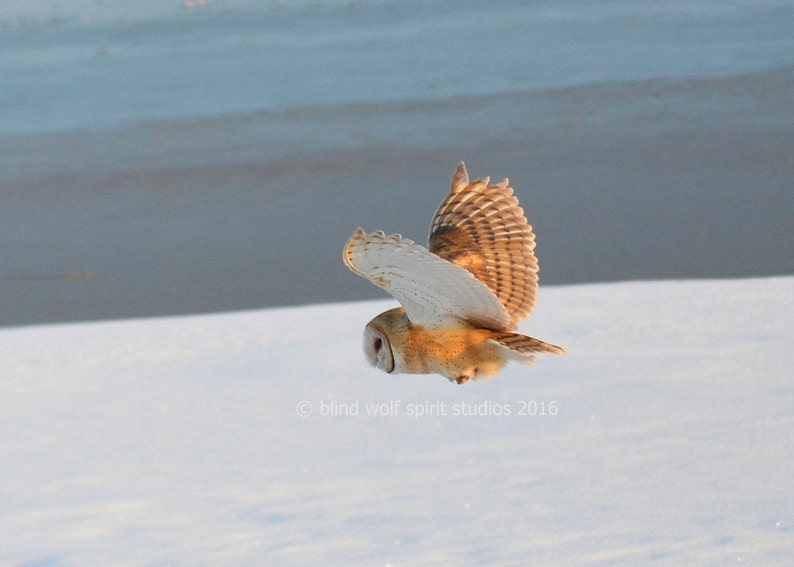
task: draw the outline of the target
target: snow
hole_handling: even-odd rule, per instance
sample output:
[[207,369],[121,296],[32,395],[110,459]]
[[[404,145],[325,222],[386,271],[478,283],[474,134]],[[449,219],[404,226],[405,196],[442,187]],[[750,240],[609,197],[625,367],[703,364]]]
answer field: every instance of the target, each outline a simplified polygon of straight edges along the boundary
[[0,329],[0,424],[5,434],[0,455],[0,565],[216,565],[220,564],[489,565],[786,564],[794,554],[794,506],[792,440],[794,400],[790,369],[793,365],[794,277],[738,280],[638,282],[542,288],[537,309],[520,330],[566,347],[567,357],[541,356],[531,369],[513,364],[493,379],[457,386],[438,376],[390,376],[368,367],[361,351],[361,333],[367,320],[395,303],[387,300],[195,316]]

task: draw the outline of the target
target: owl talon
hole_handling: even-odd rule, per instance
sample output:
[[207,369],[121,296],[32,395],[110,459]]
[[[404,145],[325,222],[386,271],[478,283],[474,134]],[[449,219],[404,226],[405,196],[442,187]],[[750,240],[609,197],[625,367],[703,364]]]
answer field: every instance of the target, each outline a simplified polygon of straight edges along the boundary
[[457,384],[461,385],[466,383],[469,379],[470,377],[465,375],[464,376],[460,376],[455,380]]

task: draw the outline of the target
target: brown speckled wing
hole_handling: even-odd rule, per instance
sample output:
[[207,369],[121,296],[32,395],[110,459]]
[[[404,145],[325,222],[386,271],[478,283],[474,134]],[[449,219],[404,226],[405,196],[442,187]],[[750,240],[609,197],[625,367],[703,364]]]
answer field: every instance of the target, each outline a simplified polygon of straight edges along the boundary
[[467,270],[491,289],[506,309],[511,319],[511,329],[515,329],[518,322],[530,314],[535,304],[538,282],[538,264],[534,254],[535,242],[533,233],[507,179],[491,186],[489,177],[470,182],[462,161],[452,178],[451,192],[440,205],[431,224],[427,248],[437,255]]

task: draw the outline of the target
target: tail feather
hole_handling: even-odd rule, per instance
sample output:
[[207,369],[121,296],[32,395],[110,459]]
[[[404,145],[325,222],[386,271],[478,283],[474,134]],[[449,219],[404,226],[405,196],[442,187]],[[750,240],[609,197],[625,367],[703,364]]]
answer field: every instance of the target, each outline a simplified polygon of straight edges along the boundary
[[529,357],[536,353],[551,353],[561,355],[565,354],[565,350],[561,347],[545,342],[535,338],[515,333],[505,332],[500,333],[496,333],[489,340],[506,348],[524,357]]

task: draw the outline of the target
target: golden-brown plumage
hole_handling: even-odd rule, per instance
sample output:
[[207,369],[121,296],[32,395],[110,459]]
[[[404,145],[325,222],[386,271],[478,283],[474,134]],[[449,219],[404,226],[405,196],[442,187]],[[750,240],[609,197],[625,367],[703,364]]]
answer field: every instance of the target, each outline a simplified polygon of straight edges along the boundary
[[342,254],[348,268],[391,293],[403,306],[385,312],[371,320],[365,330],[365,353],[372,364],[387,372],[416,373],[437,373],[462,384],[470,378],[488,377],[499,371],[509,359],[531,364],[536,352],[565,353],[562,348],[511,331],[531,312],[535,304],[538,282],[534,235],[507,179],[490,186],[488,178],[470,182],[462,161],[452,178],[451,190],[438,209],[431,224],[428,250],[399,235],[387,235],[380,231],[367,234],[360,227],[350,237]]
[[494,185],[489,185],[489,177],[469,183],[462,161],[452,179],[451,191],[437,210],[430,228],[428,250],[470,271],[494,292],[510,314],[513,328],[517,328],[517,322],[529,315],[534,307],[538,283],[538,264],[534,254],[535,242],[533,232],[506,178]]

